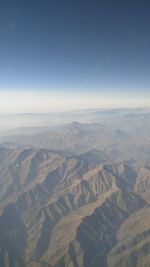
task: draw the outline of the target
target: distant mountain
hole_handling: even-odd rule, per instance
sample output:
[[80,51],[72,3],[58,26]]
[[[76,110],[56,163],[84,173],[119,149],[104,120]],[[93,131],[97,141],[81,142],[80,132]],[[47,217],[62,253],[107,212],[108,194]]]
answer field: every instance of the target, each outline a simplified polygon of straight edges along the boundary
[[[145,164],[149,164],[150,148],[150,130],[149,115],[144,113],[140,116],[131,116],[129,119],[125,116],[121,116],[117,118],[114,115],[114,118],[103,123],[104,124],[95,122],[91,123],[80,123],[75,121],[71,123],[55,127],[48,128],[47,132],[41,130],[40,133],[30,135],[26,134],[23,135],[21,134],[6,136],[1,144],[1,146],[13,148],[15,146],[24,148],[31,147],[41,148],[59,151],[63,152],[69,155],[84,153],[89,150],[93,149],[97,149],[104,152],[109,158],[117,161],[123,160],[134,159],[144,163]],[[29,131],[25,131],[28,133]]]

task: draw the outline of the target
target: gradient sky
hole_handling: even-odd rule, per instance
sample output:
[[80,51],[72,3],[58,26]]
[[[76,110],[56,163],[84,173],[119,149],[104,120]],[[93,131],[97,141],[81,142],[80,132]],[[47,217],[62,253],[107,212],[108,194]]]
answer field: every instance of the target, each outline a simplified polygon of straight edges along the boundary
[[19,112],[40,112],[68,110],[78,108],[136,106],[150,106],[150,1],[146,0],[63,0],[0,0],[0,113]]

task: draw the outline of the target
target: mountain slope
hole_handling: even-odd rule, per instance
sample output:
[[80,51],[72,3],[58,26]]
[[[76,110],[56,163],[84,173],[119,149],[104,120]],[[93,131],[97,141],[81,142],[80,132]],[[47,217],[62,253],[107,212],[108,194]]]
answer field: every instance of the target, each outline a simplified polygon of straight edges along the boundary
[[[37,267],[52,266],[59,267],[63,266],[74,267],[97,267],[100,263],[102,267],[109,267],[119,266],[128,267],[128,262],[131,261],[135,267],[145,267],[141,265],[138,258],[136,262],[132,260],[133,251],[136,251],[135,245],[139,243],[140,248],[145,249],[144,244],[148,244],[150,224],[147,223],[146,229],[137,226],[137,232],[132,238],[131,234],[126,240],[123,236],[125,232],[129,231],[133,221],[137,221],[138,216],[143,216],[148,213],[150,185],[150,168],[136,162],[124,161],[117,163],[111,162],[104,152],[96,150],[89,151],[78,155],[66,156],[62,153],[53,150],[29,148],[23,150],[19,148],[2,151],[3,158],[0,165],[0,195],[1,199],[0,222],[0,262],[3,267]],[[131,249],[126,258],[124,256],[129,245]],[[145,264],[149,263],[148,252],[146,255]],[[149,253],[149,244],[145,247]]]

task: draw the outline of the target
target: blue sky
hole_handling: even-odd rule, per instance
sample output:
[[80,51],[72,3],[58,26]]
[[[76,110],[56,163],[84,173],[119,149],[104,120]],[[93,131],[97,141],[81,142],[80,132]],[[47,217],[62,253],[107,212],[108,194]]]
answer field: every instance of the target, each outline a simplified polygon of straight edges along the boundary
[[59,109],[65,110],[77,108],[123,106],[142,106],[150,104],[150,32],[149,28],[150,22],[150,5],[149,1],[145,1],[95,0],[30,0],[24,1],[0,0],[0,103],[1,105],[0,112],[9,112],[51,111]]

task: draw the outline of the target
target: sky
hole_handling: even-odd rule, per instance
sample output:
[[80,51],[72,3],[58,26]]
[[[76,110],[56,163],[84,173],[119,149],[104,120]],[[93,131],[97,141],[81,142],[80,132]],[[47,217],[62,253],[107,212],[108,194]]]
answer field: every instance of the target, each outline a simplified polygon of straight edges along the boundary
[[150,107],[150,1],[146,0],[121,0],[28,0],[24,1],[16,0],[0,0],[0,113],[41,112],[61,111],[85,108],[140,107]]

